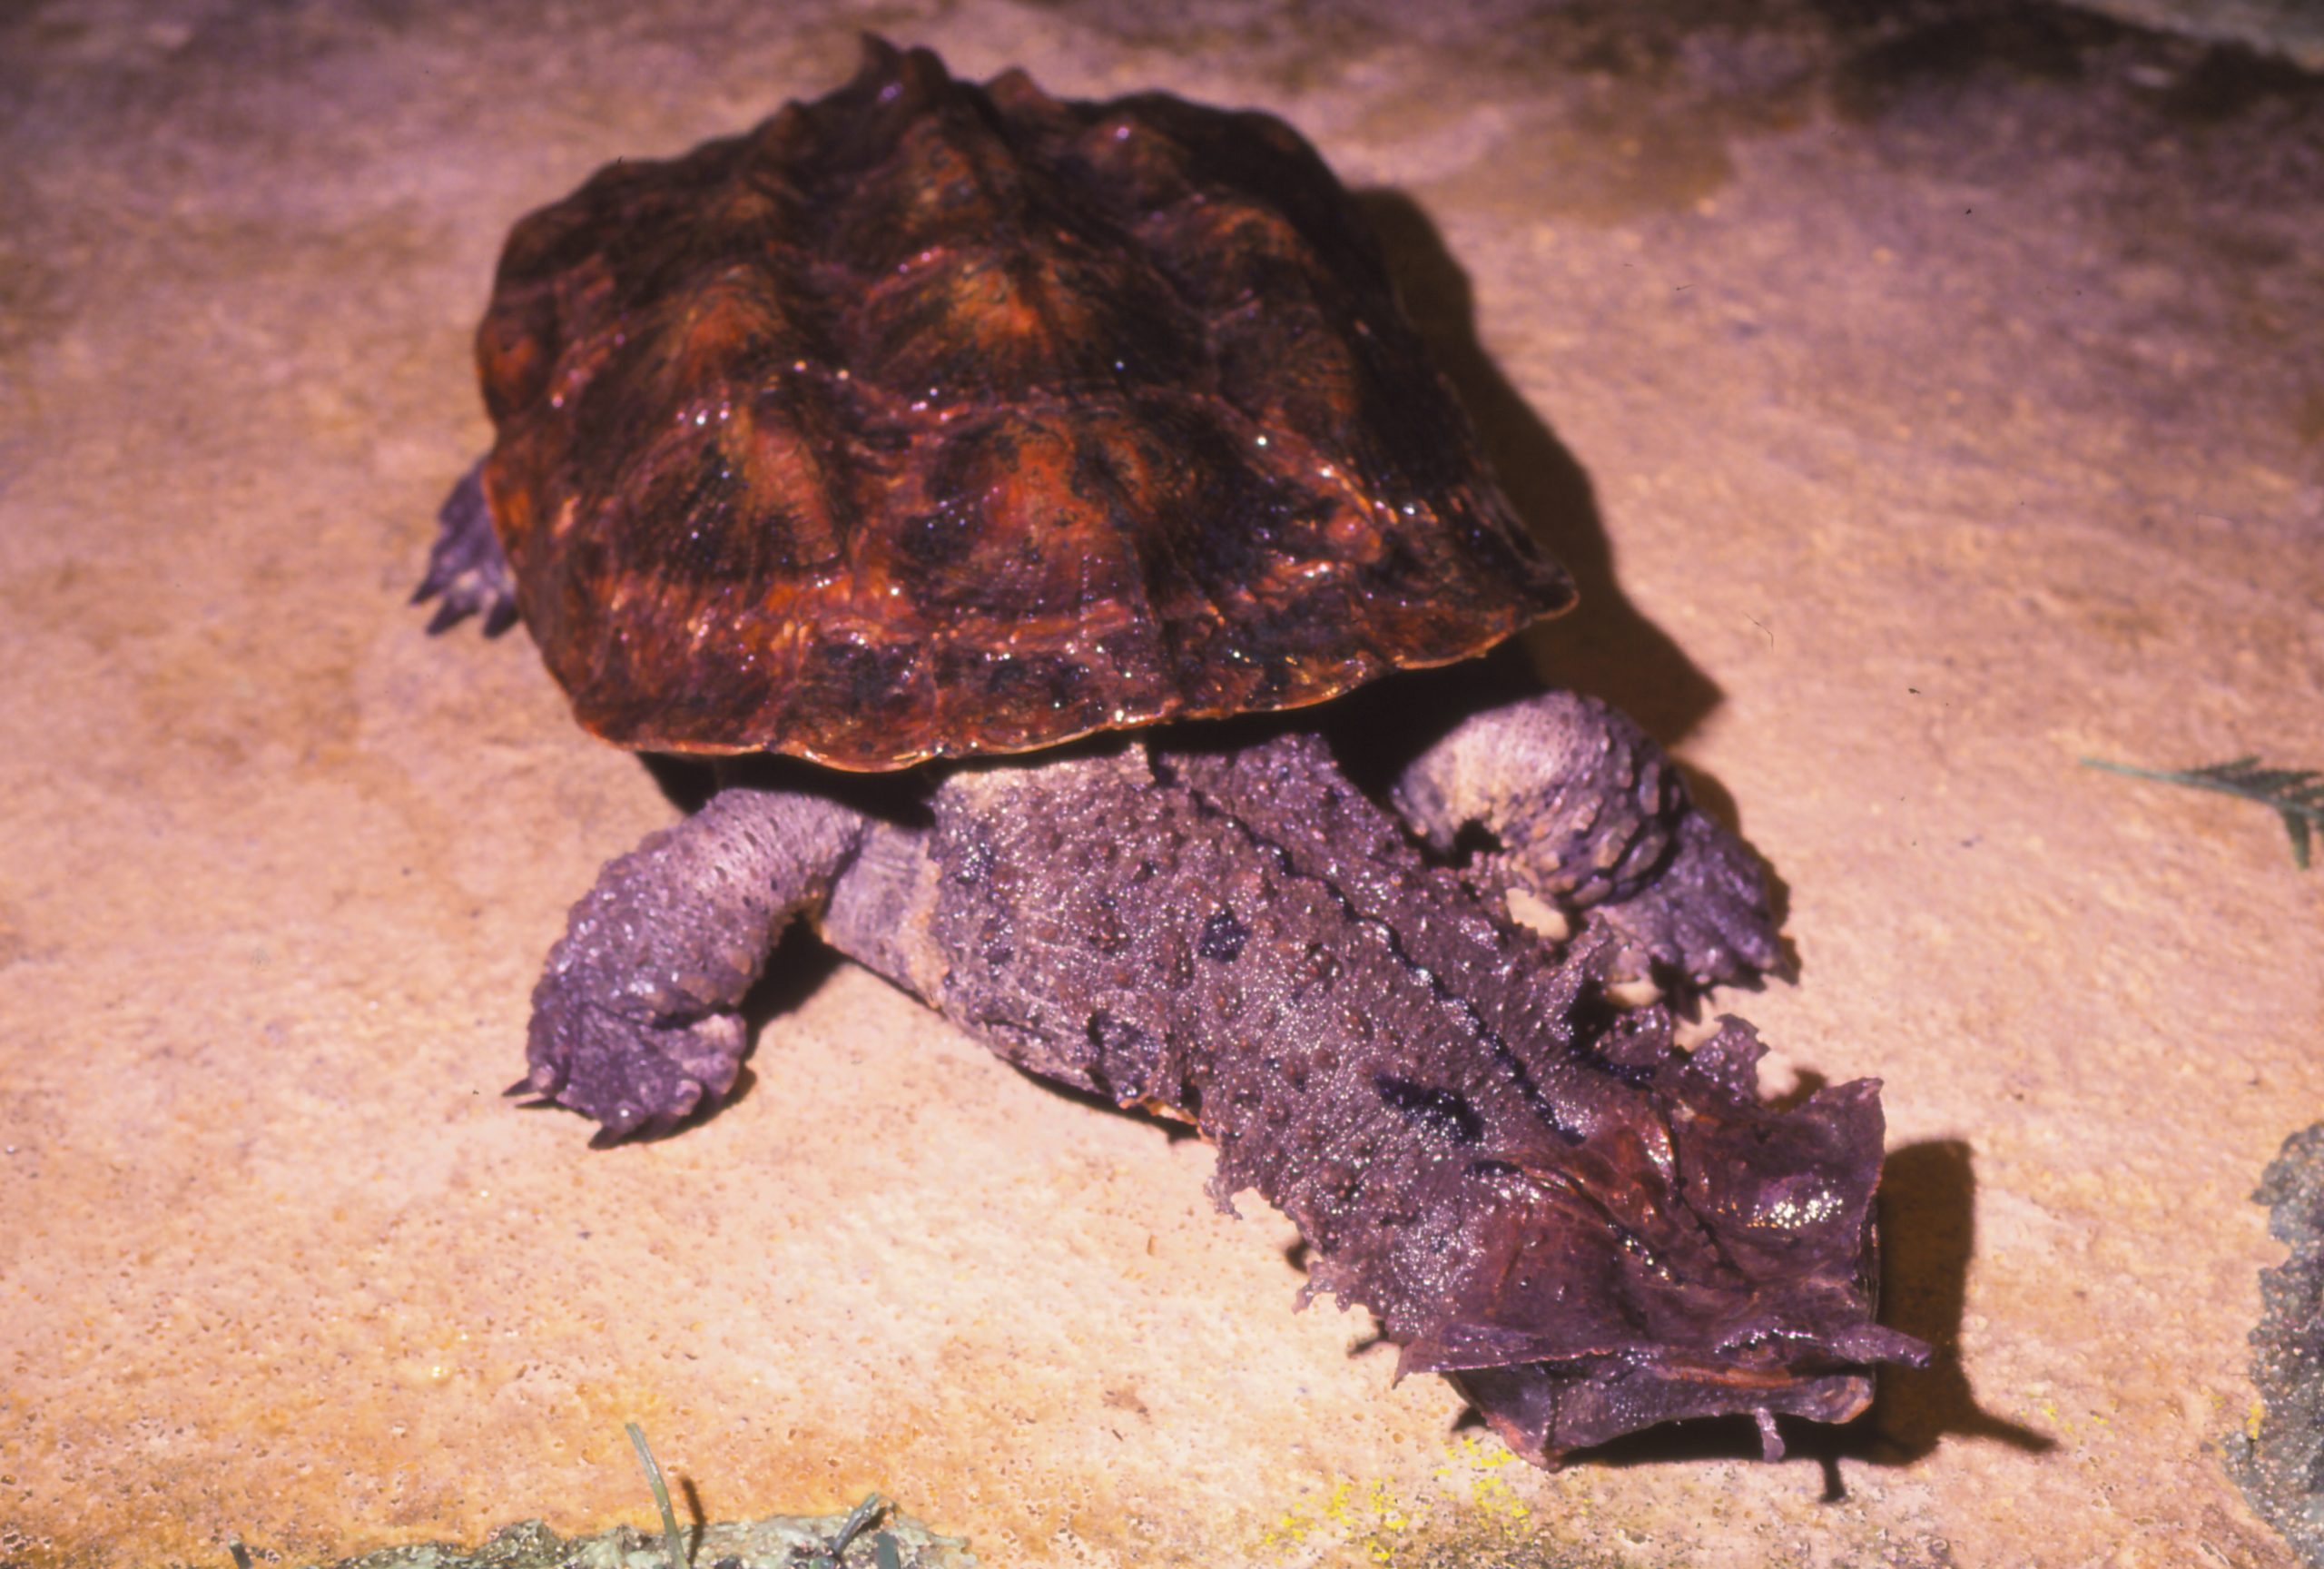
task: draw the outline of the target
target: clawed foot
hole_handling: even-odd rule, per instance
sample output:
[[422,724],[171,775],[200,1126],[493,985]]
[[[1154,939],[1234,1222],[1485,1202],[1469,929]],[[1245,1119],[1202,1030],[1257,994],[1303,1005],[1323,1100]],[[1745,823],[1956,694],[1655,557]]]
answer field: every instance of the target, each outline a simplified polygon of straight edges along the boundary
[[430,550],[427,571],[410,601],[416,605],[441,596],[441,601],[426,629],[431,635],[439,634],[472,615],[482,615],[485,636],[497,637],[517,623],[518,612],[508,567],[492,525],[480,481],[481,462],[460,479],[439,508],[439,533]]
[[720,791],[695,815],[647,836],[635,850],[611,862],[572,911],[535,990],[527,1045],[529,1072],[511,1091],[543,1097],[601,1122],[600,1144],[665,1131],[715,1108],[732,1091],[750,1041],[739,1005],[759,976],[774,942],[795,913],[820,904],[863,834],[863,818],[819,796],[736,785]]
[[1614,968],[1669,979],[1685,994],[1780,971],[1783,961],[1780,941],[1770,913],[1761,864],[1742,843],[1689,802],[1666,859],[1639,893],[1587,911],[1587,923],[1610,927],[1621,941]]
[[564,992],[544,982],[537,994],[527,1049],[530,1071],[507,1092],[537,1096],[586,1115],[603,1125],[593,1141],[601,1147],[635,1137],[661,1135],[721,1103],[733,1090],[748,1041],[745,1026],[739,1014],[721,1010],[685,1021],[632,1018],[596,1002]]
[[1482,829],[1490,847],[1472,854],[1466,870],[1480,886],[1510,898],[1516,918],[1561,937],[1578,922],[1610,933],[1617,942],[1609,979],[1693,992],[1777,969],[1782,953],[1759,862],[1745,845],[1695,804],[1671,760],[1634,723],[1601,701],[1551,691],[1485,709],[1463,720],[1407,766],[1395,784],[1393,799],[1410,824],[1441,854],[1452,856],[1463,835]]

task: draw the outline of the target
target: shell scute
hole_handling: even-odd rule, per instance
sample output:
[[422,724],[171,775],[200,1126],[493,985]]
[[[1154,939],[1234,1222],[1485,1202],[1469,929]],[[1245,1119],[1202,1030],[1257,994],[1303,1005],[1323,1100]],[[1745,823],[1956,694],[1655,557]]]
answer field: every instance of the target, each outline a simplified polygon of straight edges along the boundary
[[981,88],[951,80],[933,55],[872,44],[863,72],[836,93],[670,161],[620,163],[517,226],[477,346],[497,439],[484,481],[527,621],[586,726],[622,745],[681,752],[788,751],[852,769],[901,766],[931,756],[1030,748],[1109,726],[1316,702],[1388,669],[1460,659],[1571,600],[1571,584],[1525,534],[1484,469],[1474,438],[1396,304],[1374,244],[1322,160],[1280,121],[1148,94],[1099,104],[1058,102],[1013,72]]

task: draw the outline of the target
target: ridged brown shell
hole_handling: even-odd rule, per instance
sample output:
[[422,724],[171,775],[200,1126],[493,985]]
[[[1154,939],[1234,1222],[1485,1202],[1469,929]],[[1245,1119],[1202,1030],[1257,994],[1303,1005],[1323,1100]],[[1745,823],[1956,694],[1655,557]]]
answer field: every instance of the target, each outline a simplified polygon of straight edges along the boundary
[[586,728],[625,746],[680,752],[783,751],[852,770],[900,767],[931,756],[1029,749],[1110,726],[1306,705],[1393,668],[1456,661],[1571,601],[1570,580],[1531,541],[1485,471],[1475,439],[1398,306],[1374,240],[1317,153],[1279,120],[1147,94],[1099,104],[1056,101],[1013,71],[980,87],[951,79],[934,54],[870,41],[861,74],[840,91],[667,162],[616,163],[514,230],[477,341],[497,441],[483,482],[529,628]]

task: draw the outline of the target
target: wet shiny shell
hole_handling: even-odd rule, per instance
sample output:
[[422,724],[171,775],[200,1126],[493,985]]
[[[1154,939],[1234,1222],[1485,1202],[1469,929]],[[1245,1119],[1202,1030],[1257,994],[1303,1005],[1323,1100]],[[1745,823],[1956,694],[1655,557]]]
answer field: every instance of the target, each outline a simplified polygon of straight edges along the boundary
[[785,751],[852,770],[902,766],[931,756],[1028,749],[1108,727],[1310,704],[1385,671],[1461,659],[1571,600],[1569,579],[1530,539],[1484,469],[1474,438],[1397,304],[1373,238],[1315,151],[1279,121],[1148,94],[1100,104],[1054,101],[1013,71],[981,87],[950,79],[935,55],[871,43],[861,74],[840,91],[667,162],[616,163],[513,232],[478,347],[497,435],[484,482],[527,623],[586,728],[624,746],[684,752]]

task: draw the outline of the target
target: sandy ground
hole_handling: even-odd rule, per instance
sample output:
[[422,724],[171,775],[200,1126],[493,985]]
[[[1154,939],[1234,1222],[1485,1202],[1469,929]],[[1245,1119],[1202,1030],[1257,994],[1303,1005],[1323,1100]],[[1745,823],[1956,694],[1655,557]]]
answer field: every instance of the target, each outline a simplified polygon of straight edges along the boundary
[[[1502,6],[911,4],[153,4],[0,9],[0,1562],[223,1564],[228,1535],[300,1561],[543,1516],[567,1532],[647,1515],[620,1424],[641,1420],[704,1516],[831,1510],[877,1486],[997,1564],[2290,1564],[2220,1469],[2219,1442],[2254,1418],[2244,1339],[2273,1246],[2248,1194],[2283,1136],[2324,1114],[2324,868],[2301,875],[2261,809],[2077,768],[2076,760],[2324,762],[2324,91],[2287,65],[2032,7]],[[1553,1475],[1511,1460],[1433,1378],[1396,1385],[1361,1315],[1295,1311],[1290,1227],[1256,1205],[1230,1223],[1205,1200],[1206,1150],[1022,1079],[871,975],[789,949],[742,1100],[681,1139],[591,1154],[577,1119],[512,1107],[531,972],[600,860],[675,813],[644,767],[582,736],[523,640],[425,639],[406,604],[443,489],[486,439],[467,342],[507,224],[615,155],[673,152],[842,80],[865,25],[1079,96],[1153,86],[1284,113],[1356,184],[1527,517],[1578,571],[1586,607],[1534,640],[1545,669],[1626,705],[1677,750],[1779,874],[1800,982],[1735,1000],[1775,1044],[1768,1087],[1875,1074],[1887,1082],[1889,1318],[1945,1347],[1935,1371],[1888,1378],[1871,1418],[1760,1465],[1747,1423],[1652,1436]]]

